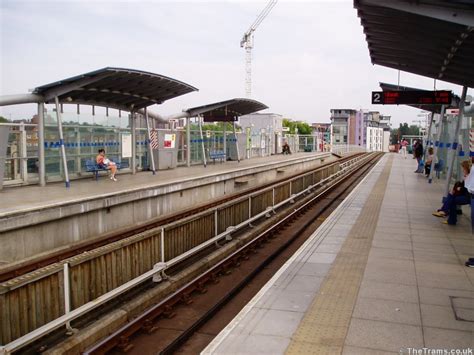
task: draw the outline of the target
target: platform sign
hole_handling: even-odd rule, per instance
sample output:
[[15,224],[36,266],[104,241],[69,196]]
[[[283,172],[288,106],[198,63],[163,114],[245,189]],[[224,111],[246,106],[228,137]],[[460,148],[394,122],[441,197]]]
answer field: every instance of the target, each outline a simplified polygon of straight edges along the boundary
[[121,138],[122,158],[131,158],[132,156],[132,138],[130,133],[122,133]]
[[452,98],[452,91],[437,91],[415,90],[411,90],[409,91],[378,91],[372,92],[372,104],[391,104],[398,105],[402,104],[413,105],[447,105],[451,104]]
[[176,136],[176,134],[165,134],[164,143],[164,148],[166,148],[170,149],[175,148]]
[[447,109],[446,112],[447,115],[459,115],[459,109]]

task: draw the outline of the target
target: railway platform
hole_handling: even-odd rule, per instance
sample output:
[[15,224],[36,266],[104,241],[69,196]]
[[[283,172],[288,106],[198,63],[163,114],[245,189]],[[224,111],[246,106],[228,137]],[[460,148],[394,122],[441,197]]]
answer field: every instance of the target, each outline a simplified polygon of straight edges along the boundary
[[191,208],[215,198],[219,198],[282,178],[337,160],[337,156],[328,152],[297,153],[290,156],[276,155],[240,161],[195,166],[159,171],[154,175],[150,172],[142,172],[135,175],[125,174],[119,175],[117,183],[112,181],[105,176],[101,176],[96,182],[91,174],[90,179],[75,180],[67,190],[61,183],[52,183],[45,186],[28,186],[7,188],[0,192],[0,242],[3,246],[0,250],[0,265],[24,260],[60,248],[68,248],[75,243],[79,243],[130,226],[136,226],[157,218]]
[[204,350],[202,354],[312,354],[380,354],[399,353],[414,354],[424,349],[458,349],[468,353],[474,346],[474,269],[463,266],[466,259],[474,256],[474,245],[469,216],[461,215],[456,226],[445,225],[431,214],[440,205],[443,183],[428,184],[424,176],[412,173],[416,165],[412,159],[404,159],[399,155],[387,153],[372,171],[259,292]]

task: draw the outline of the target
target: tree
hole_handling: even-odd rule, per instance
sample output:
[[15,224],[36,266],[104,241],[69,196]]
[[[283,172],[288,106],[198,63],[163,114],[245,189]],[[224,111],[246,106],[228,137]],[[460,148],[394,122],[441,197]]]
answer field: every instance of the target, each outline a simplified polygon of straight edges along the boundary
[[391,143],[394,144],[398,143],[402,138],[404,136],[411,135],[415,136],[419,136],[420,134],[420,130],[419,126],[415,125],[410,125],[409,127],[408,123],[400,123],[400,125],[398,129],[392,129],[391,132]]
[[10,121],[5,118],[6,117],[0,116],[0,117],[0,123],[6,123]]
[[289,132],[290,134],[294,134],[296,133],[296,129],[298,130],[298,134],[305,135],[310,135],[312,132],[311,127],[305,122],[297,121],[293,121],[289,119],[283,119],[283,127],[287,127],[289,128]]

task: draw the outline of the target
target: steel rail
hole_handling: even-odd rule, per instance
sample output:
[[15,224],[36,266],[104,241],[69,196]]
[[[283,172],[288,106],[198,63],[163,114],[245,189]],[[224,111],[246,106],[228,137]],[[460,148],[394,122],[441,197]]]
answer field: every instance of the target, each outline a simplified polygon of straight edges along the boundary
[[[67,324],[103,304],[110,301],[120,295],[150,278],[163,272],[194,254],[206,248],[210,245],[226,237],[237,230],[266,215],[272,208],[270,208],[233,227],[226,230],[226,231],[167,262],[161,262],[157,264],[149,271],[137,277],[89,302],[66,314],[42,326],[3,346],[0,346],[0,354],[9,354],[30,344],[62,326]],[[349,173],[357,168],[361,162],[373,160],[374,154],[369,154],[359,159],[352,157],[355,162],[354,166],[350,165],[343,168],[334,174],[309,187],[281,202],[279,205],[283,205],[283,202],[290,203],[294,198],[305,194],[321,184],[323,180],[326,181],[336,179],[345,172]]]
[[[379,159],[381,155],[375,155],[366,160],[363,165],[359,166],[343,175],[337,177],[337,180],[332,184],[290,213],[273,225],[262,232],[256,237],[215,265],[173,293],[157,304],[148,309],[142,314],[84,352],[82,353],[87,355],[96,354],[102,354],[112,349],[121,343],[126,343],[126,339],[144,327],[144,325],[149,326],[154,319],[166,312],[170,312],[173,305],[181,301],[184,295],[188,295],[194,290],[200,287],[209,280],[215,279],[222,269],[230,264],[234,264],[237,259],[244,255],[257,244],[261,243],[270,234],[279,229],[304,210],[323,198],[335,188],[354,175],[350,173],[366,168],[360,175],[370,168],[366,166],[374,161]],[[299,225],[292,238],[289,239],[265,260],[260,263],[257,269],[252,271],[247,277],[238,284],[223,298],[161,352],[163,354],[170,354],[197,329],[203,324],[234,296],[239,291],[252,279],[257,275],[259,271],[269,263],[290,244],[296,239],[300,231],[304,230],[312,221]],[[331,204],[327,204],[319,214],[325,211]],[[340,197],[347,189],[345,189],[336,196],[336,198]]]
[[[203,211],[221,205],[226,202],[234,200],[238,198],[269,187],[275,186],[276,182],[273,182],[221,199],[205,205],[182,212],[173,214],[165,218],[159,218],[151,222],[138,226],[128,227],[119,231],[108,233],[92,241],[85,241],[77,245],[71,249],[61,250],[40,258],[19,263],[10,267],[6,267],[0,268],[0,283],[50,265],[57,263],[74,256],[126,238],[164,224],[169,224],[195,214],[200,211]],[[350,160],[362,154],[355,154],[350,156],[339,159],[338,161],[326,163],[312,170],[312,172],[337,164],[341,165]],[[300,174],[296,174],[280,180],[277,184],[293,179],[308,173],[308,170]]]

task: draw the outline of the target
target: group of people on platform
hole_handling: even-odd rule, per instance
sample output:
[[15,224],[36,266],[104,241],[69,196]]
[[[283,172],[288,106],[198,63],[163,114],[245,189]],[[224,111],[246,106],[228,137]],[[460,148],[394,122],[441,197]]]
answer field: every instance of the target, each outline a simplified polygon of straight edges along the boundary
[[[425,160],[423,160],[423,145],[421,140],[415,140],[412,147],[413,151],[413,159],[417,159],[417,168],[414,173],[424,173],[426,177],[429,177],[432,167],[436,168],[435,167],[438,162],[437,158],[434,153],[434,149],[431,147],[428,148],[428,153]],[[407,147],[409,144],[406,139],[402,139],[400,143],[400,149],[401,153],[406,160],[407,157]]]
[[[442,206],[432,214],[437,217],[445,218],[442,223],[450,225],[456,225],[458,217],[458,206],[467,205],[471,205],[471,231],[474,235],[474,171],[471,171],[472,161],[465,160],[460,163],[463,173],[463,177],[461,181],[457,181],[449,193],[443,200]],[[421,140],[415,140],[413,147],[413,159],[417,159],[417,169],[413,172],[418,173],[424,173],[427,177],[430,176],[431,169],[437,169],[438,161],[433,148],[429,146],[425,161],[423,161],[423,145]],[[405,138],[400,143],[400,151],[404,158],[407,159],[407,148],[409,144]],[[474,267],[474,258],[469,258],[464,264],[469,267]]]

